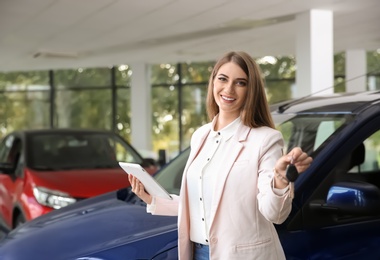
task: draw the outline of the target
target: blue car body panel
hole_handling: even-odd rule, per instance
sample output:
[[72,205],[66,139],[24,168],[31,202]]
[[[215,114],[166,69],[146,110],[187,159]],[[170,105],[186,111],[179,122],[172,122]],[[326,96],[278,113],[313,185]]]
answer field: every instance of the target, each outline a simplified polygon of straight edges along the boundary
[[[154,216],[146,213],[145,207],[139,204],[128,204],[116,198],[116,191],[75,204],[71,207],[67,207],[36,219],[21,227],[7,237],[7,246],[2,248],[0,255],[0,259],[31,259],[30,256],[40,259],[74,259],[79,256],[90,256],[103,255],[108,259],[114,259],[122,255],[130,259],[149,259],[150,256],[158,254],[167,246],[171,249],[170,243],[177,244],[176,217]],[[50,250],[57,247],[60,251]],[[146,242],[153,246],[146,247]],[[24,247],[19,250],[20,243]],[[99,252],[100,247],[102,252]]]

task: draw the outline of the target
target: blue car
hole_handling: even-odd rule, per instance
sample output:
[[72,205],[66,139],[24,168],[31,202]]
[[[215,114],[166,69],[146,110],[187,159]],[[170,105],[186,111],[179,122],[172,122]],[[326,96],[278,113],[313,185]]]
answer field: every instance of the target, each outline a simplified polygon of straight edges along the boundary
[[[291,213],[284,223],[276,226],[287,259],[380,259],[380,91],[324,96],[312,96],[272,106],[272,114],[278,128],[283,134],[287,150],[299,145],[314,158],[313,165],[295,181],[295,196]],[[177,259],[177,217],[155,216],[146,213],[146,205],[132,193],[128,187],[117,191],[91,198],[52,212],[25,223],[5,236],[0,243],[0,259],[5,260],[41,259],[68,260],[168,259]],[[188,148],[158,172],[155,177],[160,184],[171,193],[179,194],[182,173],[189,154]]]

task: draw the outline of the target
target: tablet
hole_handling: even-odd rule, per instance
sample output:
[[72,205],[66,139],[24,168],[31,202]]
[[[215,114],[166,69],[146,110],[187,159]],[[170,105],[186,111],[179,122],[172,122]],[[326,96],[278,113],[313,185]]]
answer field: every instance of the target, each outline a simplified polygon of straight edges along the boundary
[[119,164],[124,171],[128,174],[131,174],[140,180],[140,182],[144,184],[145,189],[150,195],[167,199],[172,199],[172,198],[168,192],[144,169],[141,165],[133,163],[119,162]]

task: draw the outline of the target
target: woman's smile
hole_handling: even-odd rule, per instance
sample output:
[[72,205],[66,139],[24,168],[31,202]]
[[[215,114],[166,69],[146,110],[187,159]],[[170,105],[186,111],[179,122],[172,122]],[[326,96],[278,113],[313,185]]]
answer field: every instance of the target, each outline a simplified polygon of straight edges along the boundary
[[233,101],[237,99],[233,98],[221,95],[222,99],[228,101]]

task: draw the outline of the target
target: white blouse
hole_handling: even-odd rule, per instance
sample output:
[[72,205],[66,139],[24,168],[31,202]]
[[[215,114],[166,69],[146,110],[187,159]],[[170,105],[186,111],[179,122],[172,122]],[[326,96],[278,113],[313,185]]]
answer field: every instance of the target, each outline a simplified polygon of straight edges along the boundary
[[212,128],[205,142],[203,147],[195,159],[189,167],[187,174],[187,178],[190,218],[190,240],[197,243],[208,245],[209,243],[210,213],[211,204],[213,197],[214,188],[220,167],[224,165],[221,161],[229,151],[225,149],[228,142],[235,133],[241,121],[240,117],[219,131],[213,131],[216,120],[213,120],[211,127]]

